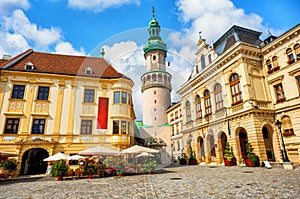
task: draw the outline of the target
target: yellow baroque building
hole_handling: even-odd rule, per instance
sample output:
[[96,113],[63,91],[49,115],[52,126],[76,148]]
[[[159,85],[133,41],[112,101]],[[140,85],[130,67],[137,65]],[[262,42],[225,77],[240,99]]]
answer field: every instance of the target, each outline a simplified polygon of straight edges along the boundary
[[0,151],[12,152],[18,154],[18,174],[30,174],[45,173],[46,167],[43,159],[58,152],[63,152],[69,155],[75,154],[85,149],[100,145],[117,150],[125,149],[133,144],[134,138],[133,124],[135,117],[132,102],[132,93],[133,81],[116,70],[102,58],[53,54],[37,52],[30,49],[13,58],[0,61],[1,70],[0,81]]
[[274,162],[286,162],[284,147],[290,162],[300,163],[300,49],[300,23],[298,25],[278,37],[270,35],[263,42],[260,38],[261,33],[253,30],[237,26],[233,26],[212,45],[208,45],[204,39],[200,37],[197,43],[196,57],[193,71],[190,77],[181,87],[178,93],[181,97],[180,102],[168,109],[167,114],[168,121],[171,125],[172,133],[171,137],[173,158],[177,159],[180,153],[190,154],[189,147],[191,146],[200,164],[222,164],[224,161],[226,141],[230,146],[238,164],[244,164],[244,158],[246,154],[246,143],[250,142],[261,162],[266,160]]

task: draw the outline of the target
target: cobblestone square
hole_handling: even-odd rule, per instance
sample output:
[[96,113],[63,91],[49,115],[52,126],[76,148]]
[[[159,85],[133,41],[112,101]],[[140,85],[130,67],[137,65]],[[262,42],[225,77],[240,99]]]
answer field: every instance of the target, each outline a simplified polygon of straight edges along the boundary
[[300,194],[300,182],[299,168],[292,170],[285,170],[281,168],[268,169],[259,167],[253,168],[237,166],[235,167],[213,166],[195,166],[188,166],[168,168],[162,169],[151,175],[135,175],[129,176],[71,180],[57,181],[53,178],[47,177],[36,179],[16,180],[0,181],[0,198],[40,199],[41,198],[80,198],[84,199],[89,198],[121,198],[146,199],[185,198],[298,198]]

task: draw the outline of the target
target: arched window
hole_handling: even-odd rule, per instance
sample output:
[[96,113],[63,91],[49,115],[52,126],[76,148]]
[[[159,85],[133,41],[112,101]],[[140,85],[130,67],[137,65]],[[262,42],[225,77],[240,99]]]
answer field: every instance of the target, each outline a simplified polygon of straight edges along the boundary
[[201,65],[202,69],[204,69],[206,65],[205,60],[205,56],[203,54],[201,57]]
[[288,48],[286,51],[286,52],[288,59],[287,63],[290,64],[294,62],[294,56],[291,48]]
[[272,61],[274,68],[277,68],[278,66],[278,61],[277,56],[273,56]]
[[300,60],[300,45],[298,43],[294,46],[294,50],[296,55],[297,60]]
[[232,99],[232,105],[238,104],[239,103],[243,101],[242,96],[242,92],[240,86],[240,80],[238,74],[234,73],[236,74],[233,74],[230,78],[230,84]]
[[210,115],[212,113],[212,109],[211,104],[210,94],[209,90],[205,90],[204,95],[205,111],[205,116]]
[[202,117],[201,103],[201,99],[199,95],[196,95],[195,99],[196,113],[196,119],[198,119]]
[[223,107],[223,103],[222,92],[222,88],[220,84],[218,82],[214,87],[215,102],[216,104],[216,111],[218,111],[222,109]]
[[283,135],[285,136],[289,136],[294,135],[294,133],[292,123],[289,117],[286,116],[282,118],[282,125]]
[[280,83],[276,85],[274,85],[274,88],[276,99],[277,104],[279,102],[281,102],[285,100],[285,97],[283,87],[281,83]]
[[271,70],[273,67],[271,62],[269,58],[266,62],[267,68],[269,70]]
[[152,74],[152,81],[157,81],[157,74]]
[[191,120],[191,109],[190,102],[188,101],[186,101],[186,122],[190,122]]

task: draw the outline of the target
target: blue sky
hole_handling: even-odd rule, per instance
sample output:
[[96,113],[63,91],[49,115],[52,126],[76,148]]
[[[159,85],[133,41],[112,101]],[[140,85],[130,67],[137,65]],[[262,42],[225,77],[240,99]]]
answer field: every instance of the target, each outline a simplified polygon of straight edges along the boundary
[[[180,86],[187,78],[191,72],[195,49],[199,30],[209,45],[215,41],[233,25],[238,25],[257,30],[263,33],[260,39],[265,39],[269,29],[274,36],[280,35],[300,22],[299,6],[299,0],[175,0],[72,0],[0,0],[0,58],[4,54],[16,55],[31,47],[36,51],[66,54],[99,56],[100,48],[105,48],[105,58],[121,72],[131,77],[135,82],[134,92],[138,100],[140,96],[140,76],[144,71],[144,61],[142,47],[146,43],[148,35],[146,28],[152,16],[152,6],[155,6],[155,16],[162,28],[162,37],[168,46],[168,61],[172,62],[168,70],[173,74],[173,87],[172,96],[174,101],[178,100],[176,92]],[[142,103],[136,100],[135,106],[138,110]]]

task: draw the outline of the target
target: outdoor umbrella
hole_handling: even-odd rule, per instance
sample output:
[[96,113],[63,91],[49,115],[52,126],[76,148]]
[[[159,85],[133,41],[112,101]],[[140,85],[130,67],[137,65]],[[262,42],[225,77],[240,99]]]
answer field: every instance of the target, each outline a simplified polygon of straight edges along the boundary
[[69,156],[60,152],[56,154],[48,157],[49,158],[46,158],[42,161],[53,161],[62,160],[66,160],[68,157]]
[[133,146],[128,148],[120,152],[123,154],[130,154],[141,153],[145,152],[150,153],[159,153],[159,150],[149,148],[137,145],[135,145]]
[[136,156],[137,157],[154,157],[154,155],[146,152],[142,152],[142,153]]
[[79,152],[80,155],[89,155],[93,156],[110,155],[116,155],[120,153],[116,151],[108,148],[106,148],[102,146],[95,146],[97,147],[90,148],[83,151]]
[[85,159],[85,157],[78,155],[73,155],[68,157],[67,156],[67,160],[76,160]]
[[19,156],[16,154],[8,152],[0,151],[0,158],[14,157]]

